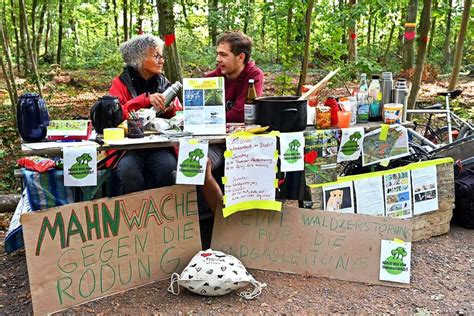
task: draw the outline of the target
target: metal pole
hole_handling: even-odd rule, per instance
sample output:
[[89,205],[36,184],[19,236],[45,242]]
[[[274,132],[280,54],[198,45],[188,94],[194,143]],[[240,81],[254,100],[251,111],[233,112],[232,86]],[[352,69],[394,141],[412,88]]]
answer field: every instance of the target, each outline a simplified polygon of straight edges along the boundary
[[453,140],[452,139],[451,119],[450,108],[449,104],[449,100],[450,94],[448,93],[445,98],[446,102],[446,112],[448,128],[448,140],[449,144],[451,144]]

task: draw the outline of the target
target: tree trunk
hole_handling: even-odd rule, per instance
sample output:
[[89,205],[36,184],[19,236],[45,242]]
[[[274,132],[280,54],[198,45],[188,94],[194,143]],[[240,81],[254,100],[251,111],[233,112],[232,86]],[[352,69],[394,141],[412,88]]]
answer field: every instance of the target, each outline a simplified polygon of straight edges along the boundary
[[[171,36],[175,34],[175,23],[173,11],[174,0],[163,0],[158,2],[159,20],[159,28],[161,37],[165,39],[166,35]],[[182,77],[181,70],[179,54],[177,48],[176,41],[173,41],[170,45],[165,47],[165,51],[164,53],[167,58],[164,67],[166,76],[172,83],[176,81],[182,81]]]
[[[31,41],[31,45],[34,49],[36,46],[36,15],[38,3],[38,0],[34,0],[32,1],[31,20],[31,26],[32,34]],[[36,61],[37,59],[36,51],[32,51],[35,56]]]
[[186,9],[186,4],[185,0],[181,0],[181,4],[183,12],[184,20],[185,20],[185,24],[187,28],[190,28],[188,17],[187,8]]
[[[427,51],[427,58],[428,60],[430,56],[432,51],[433,43],[435,34],[436,26],[436,16],[434,16],[432,20],[431,27],[431,29],[429,37],[429,41]],[[437,10],[438,3],[437,0],[433,0],[433,11]]]
[[210,43],[213,47],[214,46],[216,45],[217,37],[217,32],[218,10],[218,1],[216,0],[208,0],[208,8],[209,12],[208,19],[208,30],[210,39]]
[[49,1],[46,1],[42,8],[42,10],[40,14],[40,22],[38,32],[36,36],[35,47],[36,56],[39,56],[40,54],[40,45],[42,41],[42,37],[43,33],[46,12],[48,9],[48,7]]
[[26,40],[25,36],[27,29],[25,25],[24,21],[21,17],[22,13],[23,10],[22,5],[23,2],[19,2],[19,8],[18,6],[19,12],[20,36],[21,44],[20,43],[21,48],[23,65],[23,69],[25,74],[29,72],[28,58],[28,54],[26,46]]
[[116,45],[119,46],[120,42],[119,32],[118,21],[117,1],[118,0],[112,0],[113,8],[114,21],[114,25],[116,41]]
[[243,33],[246,34],[248,32],[248,28],[250,12],[250,2],[249,0],[245,0],[246,10],[245,14],[244,19]]
[[28,27],[28,23],[24,2],[24,0],[19,0],[20,8],[22,8],[22,11],[20,13],[20,20],[22,20],[24,24],[26,32],[26,38],[27,42],[28,54],[30,61],[31,65],[32,65],[35,82],[38,90],[38,94],[42,97],[42,86],[41,81],[39,75],[37,64],[37,61],[34,54],[32,44],[30,40],[29,32]]
[[287,14],[287,18],[286,37],[286,44],[288,49],[291,49],[292,33],[293,12],[293,8],[294,4],[290,2],[288,2]]
[[44,55],[47,56],[49,53],[49,41],[50,35],[52,31],[52,16],[51,12],[48,11],[47,26],[46,30],[45,35],[44,47],[45,51]]
[[389,38],[388,39],[387,46],[383,55],[381,62],[381,64],[385,65],[389,51],[390,51],[391,44],[393,37],[395,29],[397,22],[398,21],[394,21],[390,30]]
[[62,48],[63,28],[63,0],[59,0],[59,7],[58,11],[59,15],[58,26],[58,42],[57,51],[56,62],[59,66],[61,63],[61,52]]
[[133,29],[133,6],[134,8],[133,3],[135,2],[131,1],[129,3],[129,37],[127,38],[131,38],[135,33]]
[[450,37],[451,33],[451,28],[452,10],[453,0],[449,0],[449,7],[446,18],[446,25],[444,42],[443,47],[443,62],[442,64],[446,66],[450,65],[451,57]]
[[369,8],[368,28],[367,33],[367,55],[368,59],[370,59],[371,53],[371,31],[373,14]]
[[[348,58],[349,62],[351,62],[356,61],[357,57],[357,26],[356,28],[357,19],[351,19],[349,22],[347,38],[348,48]],[[355,0],[349,0],[349,10],[352,10],[355,5],[356,5],[357,1]]]
[[[14,73],[12,63],[12,59],[10,49],[8,42],[7,34],[4,27],[2,19],[0,19],[0,37],[1,45],[3,49],[3,54],[0,55],[2,65],[2,69],[6,81],[10,99],[11,101],[11,111],[12,117],[14,121],[14,125],[16,126],[16,107],[18,96]],[[7,63],[6,68],[3,60],[3,55],[5,56]]]
[[448,90],[454,90],[456,86],[460,70],[462,59],[464,42],[467,29],[469,21],[470,10],[472,5],[472,0],[465,0],[464,5],[463,14],[456,47],[453,66],[452,74],[448,88]]
[[262,13],[262,20],[261,24],[260,39],[263,44],[264,43],[265,37],[265,29],[267,16],[266,14],[267,0],[263,0],[263,7],[264,9]]
[[[413,39],[409,38],[405,33],[404,39],[403,54],[403,66],[405,71],[411,68],[413,68],[414,64],[415,56],[415,41],[416,35]],[[407,10],[407,14],[406,23],[416,23],[417,12],[418,4],[418,0],[409,0],[409,2]],[[415,31],[416,27],[405,27],[405,31]]]
[[128,26],[128,0],[123,0],[123,31],[124,35],[123,40],[126,41],[128,40],[128,33],[129,35]]
[[20,52],[20,41],[18,31],[18,27],[16,22],[15,9],[14,3],[13,0],[10,1],[11,6],[10,8],[11,12],[12,26],[14,30],[15,41],[16,45],[16,52],[15,57],[17,70],[20,75],[21,71]]
[[413,109],[415,105],[416,100],[421,83],[422,75],[425,61],[427,46],[427,35],[428,37],[431,21],[431,0],[423,0],[423,8],[421,18],[420,26],[418,32],[419,32],[418,43],[418,47],[416,63],[416,67],[412,82],[412,87],[409,95],[408,102],[408,108]]
[[139,5],[138,15],[137,20],[137,28],[138,34],[141,34],[143,31],[143,22],[144,10],[144,6],[145,0],[140,0]]
[[311,18],[314,4],[314,0],[308,0],[308,6],[306,12],[305,23],[306,27],[305,40],[305,45],[301,71],[298,85],[296,93],[300,96],[302,87],[306,82],[307,70],[308,66],[309,52],[310,43],[311,27]]

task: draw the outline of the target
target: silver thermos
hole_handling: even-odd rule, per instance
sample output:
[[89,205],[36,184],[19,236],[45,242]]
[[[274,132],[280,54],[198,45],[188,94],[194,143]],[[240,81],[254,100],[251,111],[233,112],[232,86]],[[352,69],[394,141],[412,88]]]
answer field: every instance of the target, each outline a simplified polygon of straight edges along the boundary
[[384,104],[392,103],[392,98],[393,80],[392,73],[390,72],[383,72],[382,75],[381,85],[382,97],[381,105],[382,109]]
[[177,81],[166,89],[162,94],[166,99],[165,103],[165,107],[168,107],[169,105],[172,101],[177,95],[179,91],[182,87],[182,84],[178,81]]
[[402,104],[403,104],[403,113],[402,111],[403,118],[402,122],[406,121],[407,113],[407,103],[408,99],[409,91],[407,84],[406,79],[401,78],[397,80],[394,90],[393,97],[393,103]]

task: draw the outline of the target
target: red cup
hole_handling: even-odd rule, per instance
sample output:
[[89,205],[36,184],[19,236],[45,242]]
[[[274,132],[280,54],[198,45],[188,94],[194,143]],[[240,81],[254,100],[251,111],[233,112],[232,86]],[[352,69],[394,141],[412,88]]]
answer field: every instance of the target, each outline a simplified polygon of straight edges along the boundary
[[349,111],[339,111],[337,112],[338,122],[338,127],[341,128],[347,128],[350,126],[351,116],[351,112]]

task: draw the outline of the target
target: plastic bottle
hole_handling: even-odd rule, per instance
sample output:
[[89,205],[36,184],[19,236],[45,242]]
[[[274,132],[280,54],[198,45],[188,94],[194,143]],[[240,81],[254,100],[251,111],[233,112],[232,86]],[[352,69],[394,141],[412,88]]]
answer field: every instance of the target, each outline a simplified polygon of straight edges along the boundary
[[255,100],[257,96],[256,90],[255,87],[254,79],[249,79],[248,83],[249,83],[247,95],[246,100],[246,102],[244,106],[244,123],[247,124],[255,124],[256,120],[256,115]]
[[364,123],[368,122],[369,110],[368,96],[368,92],[360,92],[356,94],[357,100],[357,123]]
[[380,121],[381,119],[381,108],[380,103],[382,98],[380,82],[379,81],[380,76],[378,75],[372,75],[372,80],[369,87],[368,91],[369,113],[369,121]]
[[331,126],[336,127],[338,123],[338,118],[337,113],[339,110],[339,106],[337,101],[334,96],[329,96],[324,103],[324,105],[330,107],[331,111]]
[[359,92],[363,92],[368,91],[367,76],[367,74],[363,73],[361,73],[360,78],[359,88]]

